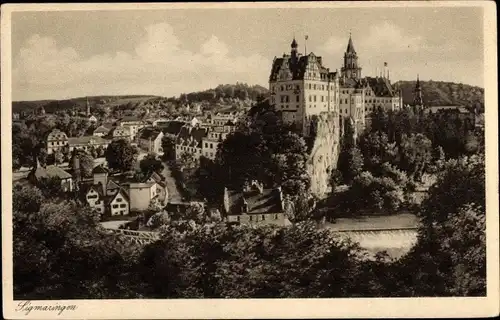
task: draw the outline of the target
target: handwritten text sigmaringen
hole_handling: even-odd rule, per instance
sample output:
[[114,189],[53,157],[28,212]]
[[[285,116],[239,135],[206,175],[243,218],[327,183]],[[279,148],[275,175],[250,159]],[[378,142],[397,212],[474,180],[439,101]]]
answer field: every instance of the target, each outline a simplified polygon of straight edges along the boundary
[[74,311],[78,308],[77,307],[76,305],[62,305],[58,304],[50,305],[51,304],[43,305],[36,305],[31,303],[33,302],[29,301],[23,301],[19,303],[17,309],[16,307],[16,312],[23,312],[26,314],[24,315],[29,315],[30,312],[35,311],[52,312],[56,313],[60,315],[65,311]]

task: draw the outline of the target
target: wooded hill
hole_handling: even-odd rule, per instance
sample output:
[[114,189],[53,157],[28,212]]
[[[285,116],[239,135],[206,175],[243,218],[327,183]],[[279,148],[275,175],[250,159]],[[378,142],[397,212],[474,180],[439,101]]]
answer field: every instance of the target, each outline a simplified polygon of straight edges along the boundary
[[[467,107],[474,107],[478,108],[478,111],[484,111],[484,89],[479,87],[458,83],[438,81],[420,81],[424,103],[425,104],[430,106],[461,105]],[[413,94],[416,83],[416,81],[398,81],[393,85],[402,89],[403,93],[403,104],[412,104],[413,100]]]

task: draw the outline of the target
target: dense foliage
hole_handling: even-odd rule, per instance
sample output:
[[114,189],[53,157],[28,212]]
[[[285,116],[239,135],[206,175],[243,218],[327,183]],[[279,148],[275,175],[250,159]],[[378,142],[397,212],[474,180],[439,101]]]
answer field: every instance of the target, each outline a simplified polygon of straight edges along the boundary
[[114,170],[125,171],[130,171],[133,167],[137,157],[137,149],[131,146],[130,142],[124,139],[112,141],[108,146],[105,152],[105,157],[109,168]]

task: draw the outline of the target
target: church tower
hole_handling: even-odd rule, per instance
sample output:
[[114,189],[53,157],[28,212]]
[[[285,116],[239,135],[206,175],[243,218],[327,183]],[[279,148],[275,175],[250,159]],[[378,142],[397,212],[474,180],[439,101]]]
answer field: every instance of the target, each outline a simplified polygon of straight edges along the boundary
[[344,64],[341,70],[342,77],[356,79],[361,79],[361,67],[358,66],[358,57],[353,44],[352,38],[350,33],[348,44],[346,51],[344,55]]
[[86,103],[86,116],[89,117],[90,117],[91,113],[90,106],[90,104],[87,96]]
[[419,76],[418,74],[417,76],[417,80],[416,85],[414,91],[414,96],[413,105],[416,107],[422,107],[423,105],[422,90],[420,85]]

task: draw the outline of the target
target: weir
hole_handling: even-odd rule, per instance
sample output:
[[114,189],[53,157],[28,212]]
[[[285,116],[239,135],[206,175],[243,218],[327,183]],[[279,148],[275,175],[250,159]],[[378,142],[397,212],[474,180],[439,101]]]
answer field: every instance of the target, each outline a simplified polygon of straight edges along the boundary
[[359,243],[360,246],[372,253],[375,253],[381,251],[387,251],[390,256],[394,258],[399,258],[410,250],[417,243],[417,228],[402,228],[400,229],[384,229],[362,230],[351,230],[333,231],[341,237],[344,238],[349,238],[351,241]]

